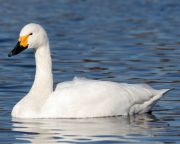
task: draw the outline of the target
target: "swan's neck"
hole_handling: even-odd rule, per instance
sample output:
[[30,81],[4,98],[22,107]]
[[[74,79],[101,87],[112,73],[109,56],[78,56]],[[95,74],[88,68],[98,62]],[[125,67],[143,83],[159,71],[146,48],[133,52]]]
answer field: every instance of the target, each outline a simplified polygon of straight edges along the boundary
[[34,83],[33,83],[32,87],[29,92],[21,101],[17,103],[15,107],[13,108],[12,115],[18,117],[29,117],[29,115],[38,116],[44,103],[45,103],[47,99],[51,94],[53,90],[53,82],[52,69],[51,58],[48,40],[47,40],[46,44],[40,47],[35,50],[36,69],[36,70]]
[[39,100],[43,103],[43,101],[47,99],[48,95],[49,97],[53,90],[53,84],[52,67],[51,56],[50,54],[49,43],[44,44],[46,45],[40,47],[35,50],[35,54],[36,68],[35,79],[32,87],[28,95],[31,95],[29,96],[34,97]]

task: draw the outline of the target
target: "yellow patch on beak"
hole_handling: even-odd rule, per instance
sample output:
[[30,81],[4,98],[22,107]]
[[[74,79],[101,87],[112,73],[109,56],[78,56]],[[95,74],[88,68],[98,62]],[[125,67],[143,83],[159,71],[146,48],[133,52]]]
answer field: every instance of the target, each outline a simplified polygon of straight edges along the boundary
[[27,35],[19,37],[18,42],[19,40],[20,46],[25,47],[29,46],[28,45],[28,39],[29,35]]

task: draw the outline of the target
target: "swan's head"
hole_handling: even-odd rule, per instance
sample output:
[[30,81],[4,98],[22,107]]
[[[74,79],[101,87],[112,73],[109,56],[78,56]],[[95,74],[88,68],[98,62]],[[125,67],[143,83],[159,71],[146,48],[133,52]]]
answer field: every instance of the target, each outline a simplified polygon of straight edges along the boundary
[[22,29],[19,35],[19,38],[17,43],[15,47],[8,55],[9,57],[14,55],[18,54],[24,50],[28,48],[34,48],[36,49],[48,43],[48,40],[46,32],[43,28],[43,27],[38,24],[32,23],[25,25]]

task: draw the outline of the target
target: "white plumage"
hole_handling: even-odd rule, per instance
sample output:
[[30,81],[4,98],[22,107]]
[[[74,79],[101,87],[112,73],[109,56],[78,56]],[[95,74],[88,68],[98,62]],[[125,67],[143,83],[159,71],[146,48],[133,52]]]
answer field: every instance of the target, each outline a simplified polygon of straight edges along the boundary
[[46,32],[40,25],[31,23],[25,26],[21,31],[20,36],[24,36],[32,33],[28,40],[28,48],[35,48],[36,68],[36,73],[34,82],[32,87],[28,94],[19,102],[15,105],[12,111],[12,117],[29,118],[76,118],[99,117],[111,116],[124,115],[129,115],[148,112],[162,95],[168,91],[168,89],[156,90],[147,85],[141,84],[133,84],[119,83],[107,81],[92,80],[84,78],[75,78],[71,81],[59,83],[54,91],[52,90],[53,84],[52,76],[51,59],[48,38]]

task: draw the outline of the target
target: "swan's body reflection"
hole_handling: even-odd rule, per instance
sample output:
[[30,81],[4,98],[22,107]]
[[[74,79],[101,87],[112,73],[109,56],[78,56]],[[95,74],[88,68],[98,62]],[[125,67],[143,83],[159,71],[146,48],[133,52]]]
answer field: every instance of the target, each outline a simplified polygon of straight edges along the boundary
[[151,136],[151,133],[148,132],[152,125],[150,123],[157,120],[153,115],[146,114],[140,115],[128,117],[117,117],[85,119],[13,119],[13,131],[20,132],[16,137],[18,139],[26,140],[32,143],[41,143],[76,142],[85,142],[106,141],[110,141],[114,142],[121,141],[131,142],[133,141],[137,142],[138,140],[137,138],[135,141],[134,137],[141,136]]

